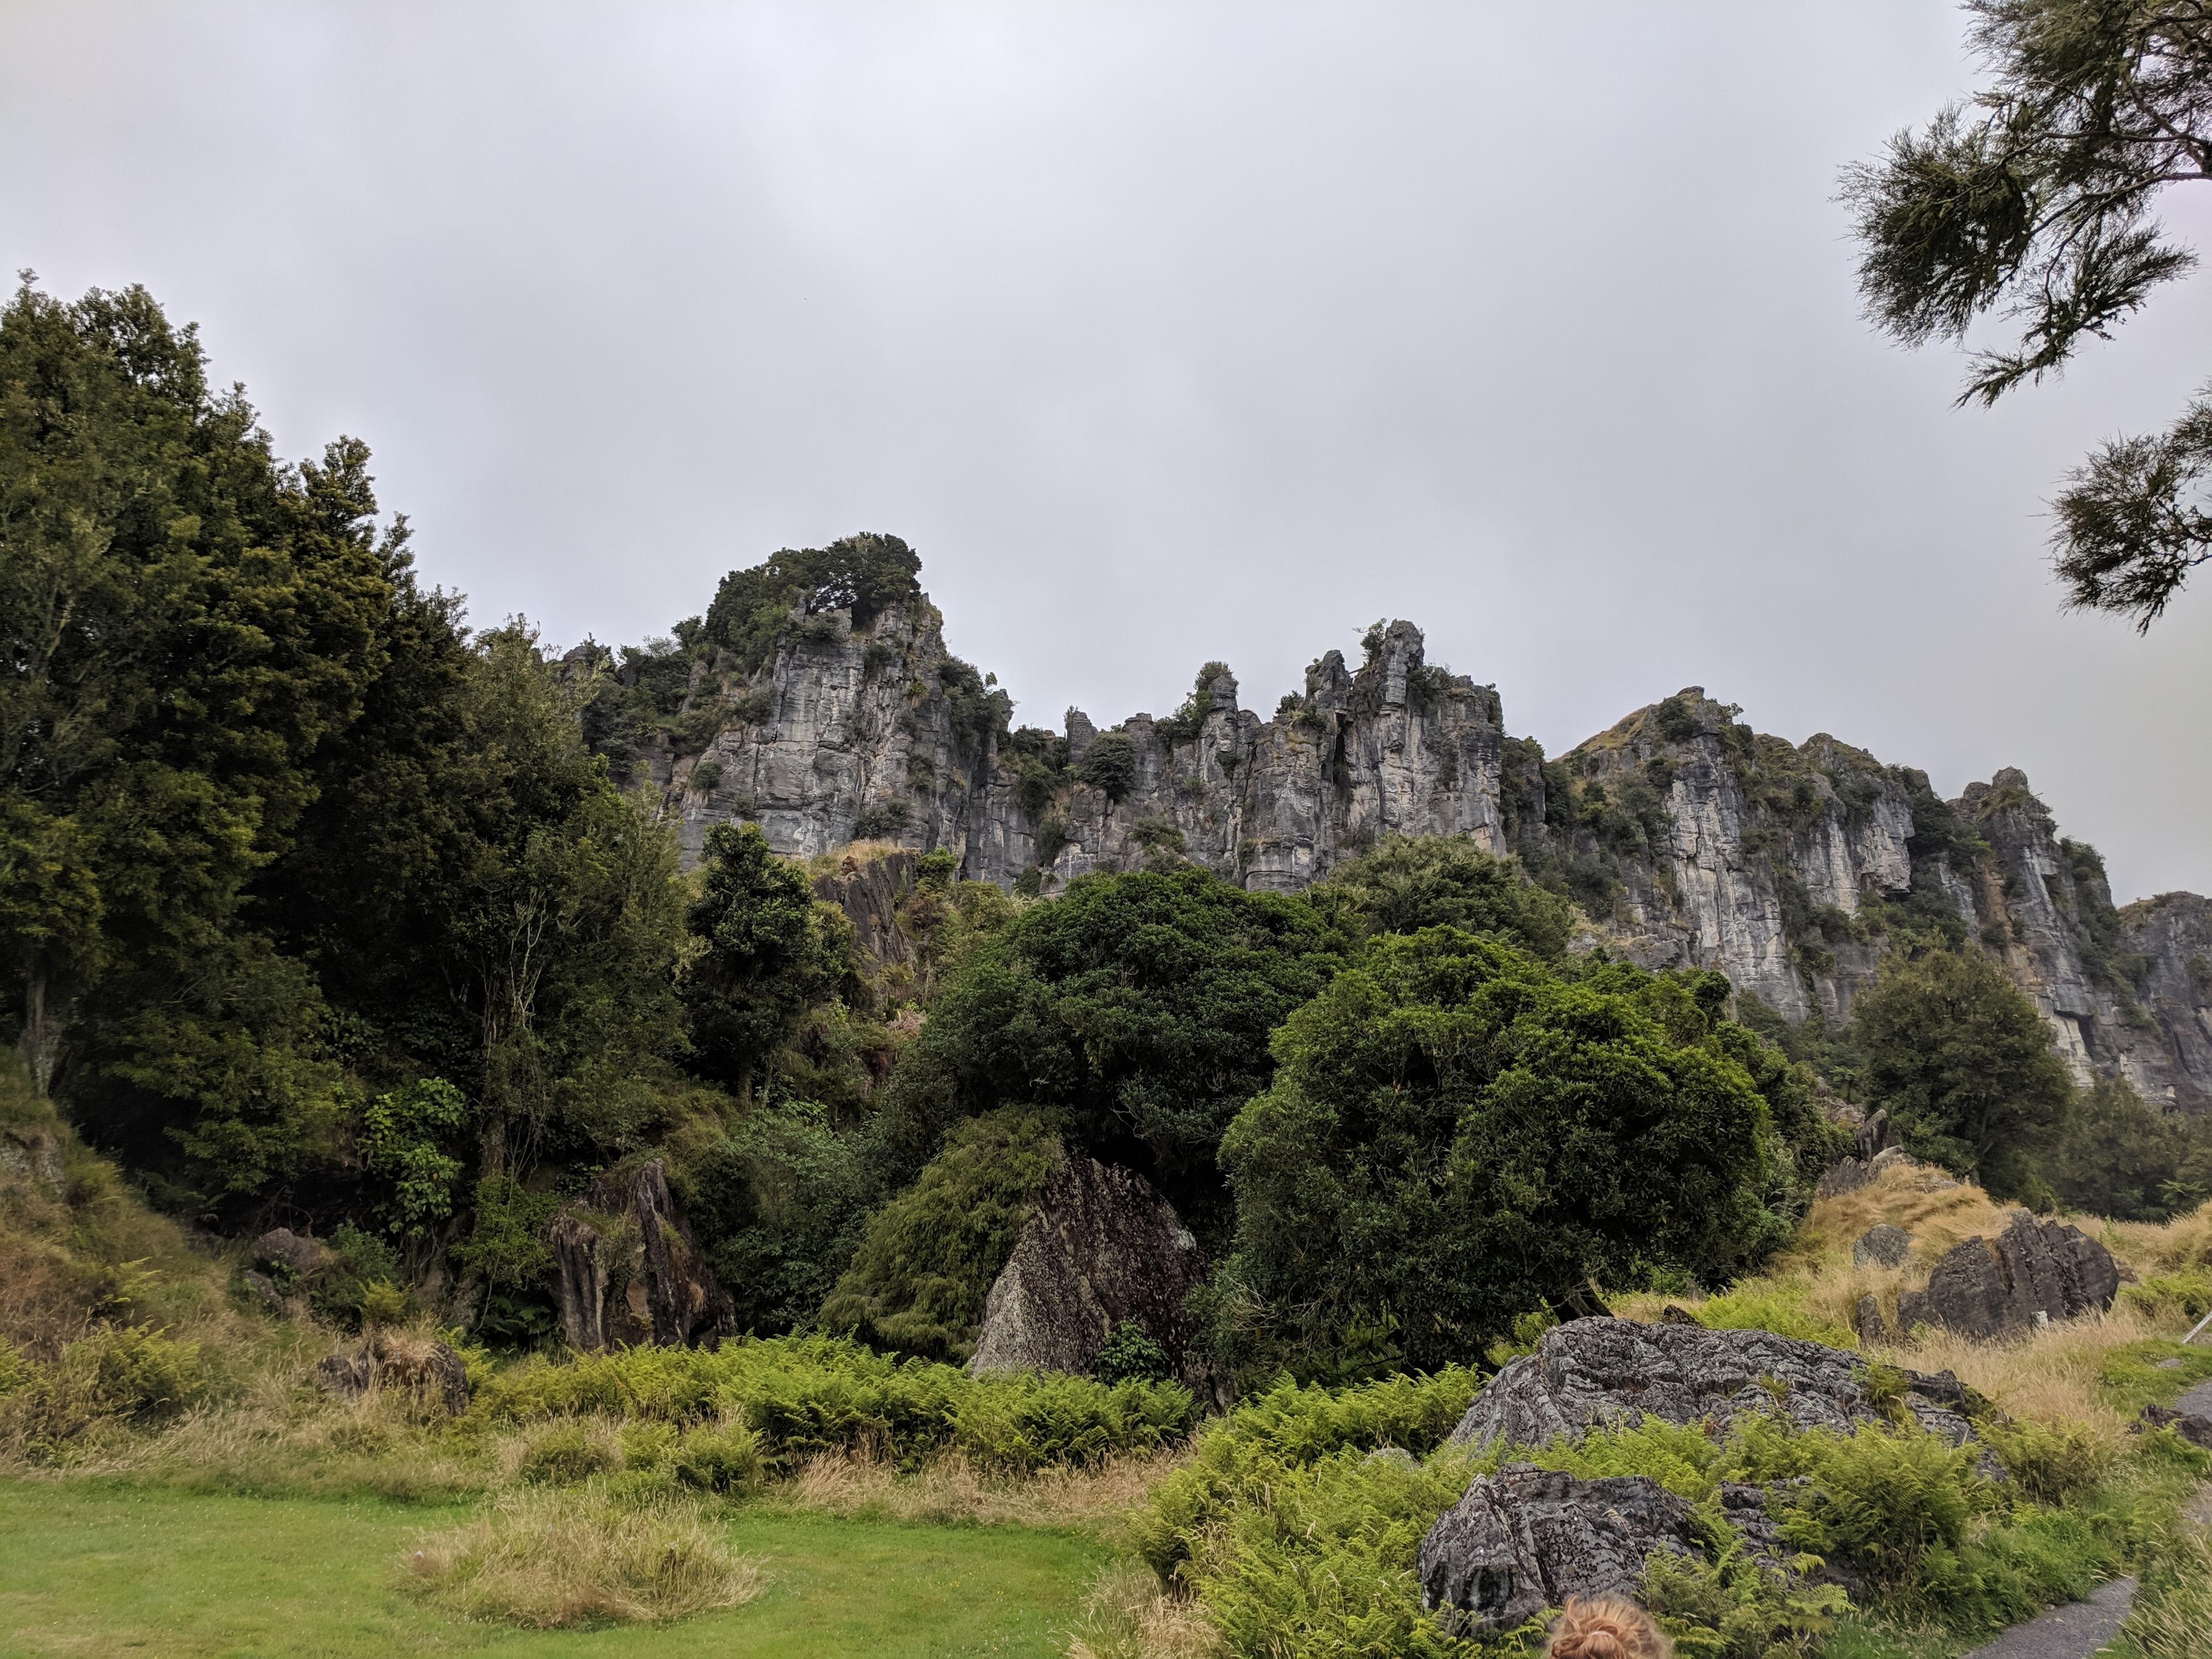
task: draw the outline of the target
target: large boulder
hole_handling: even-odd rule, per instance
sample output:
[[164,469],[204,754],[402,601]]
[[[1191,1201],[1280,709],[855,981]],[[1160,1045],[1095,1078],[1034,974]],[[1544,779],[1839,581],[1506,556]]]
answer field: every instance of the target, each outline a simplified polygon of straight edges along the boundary
[[2021,1211],[1994,1241],[1972,1237],[1947,1254],[1936,1265],[1924,1290],[1904,1294],[1899,1301],[1899,1324],[1906,1331],[1923,1322],[1973,1337],[1991,1337],[2110,1307],[2119,1286],[2118,1267],[2108,1249],[2073,1226],[2035,1218]]
[[554,1256],[556,1298],[564,1339],[574,1349],[595,1352],[619,1344],[695,1345],[736,1333],[734,1303],[716,1279],[670,1192],[663,1161],[655,1159],[599,1177],[580,1204],[564,1206],[548,1224],[546,1238]]
[[1416,1565],[1426,1607],[1458,1609],[1467,1627],[1480,1630],[1510,1627],[1570,1597],[1635,1593],[1649,1557],[1659,1551],[1688,1557],[1698,1550],[1697,1532],[1691,1504],[1645,1476],[1629,1476],[1587,1480],[1523,1463],[1508,1463],[1494,1476],[1477,1476],[1458,1503],[1435,1523],[1419,1547]]
[[[1450,1437],[1455,1443],[1537,1446],[1601,1425],[1632,1424],[1647,1414],[1679,1425],[1710,1422],[1724,1428],[1740,1412],[1779,1410],[1801,1428],[1826,1427],[1844,1431],[1887,1419],[1862,1384],[1867,1364],[1862,1354],[1760,1330],[1714,1330],[1693,1324],[1644,1324],[1613,1317],[1576,1320],[1546,1332],[1533,1353],[1510,1361],[1484,1386]],[[1922,1425],[1958,1444],[1971,1437],[1964,1391],[1954,1376],[1907,1372],[1904,1405]]]
[[1216,1380],[1199,1349],[1196,1328],[1183,1304],[1206,1270],[1201,1250],[1167,1201],[1139,1175],[1071,1151],[1048,1180],[988,1295],[969,1371],[977,1375],[1033,1368],[1079,1373],[1091,1370],[1108,1337],[1124,1323],[1139,1326],[1166,1351],[1181,1380],[1204,1398],[1217,1393]]

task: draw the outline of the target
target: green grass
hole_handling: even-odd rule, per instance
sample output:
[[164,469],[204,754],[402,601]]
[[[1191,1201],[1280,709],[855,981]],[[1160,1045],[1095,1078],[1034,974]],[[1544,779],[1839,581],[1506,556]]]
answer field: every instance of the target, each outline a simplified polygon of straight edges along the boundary
[[769,1586],[757,1601],[732,1611],[665,1626],[542,1633],[454,1621],[423,1607],[398,1588],[396,1560],[419,1531],[451,1525],[466,1509],[309,1498],[238,1498],[111,1482],[0,1483],[0,1656],[144,1653],[167,1659],[342,1659],[398,1652],[490,1654],[502,1659],[651,1654],[653,1659],[742,1654],[748,1659],[803,1659],[864,1653],[874,1659],[937,1659],[940,1656],[1060,1656],[1103,1551],[1075,1536],[1004,1527],[936,1527],[842,1521],[736,1510],[727,1522],[735,1545],[767,1563]]

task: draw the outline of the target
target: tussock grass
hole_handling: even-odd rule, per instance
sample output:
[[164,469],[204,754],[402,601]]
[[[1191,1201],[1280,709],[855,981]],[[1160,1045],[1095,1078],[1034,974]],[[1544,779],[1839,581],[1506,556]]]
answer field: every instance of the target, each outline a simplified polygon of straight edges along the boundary
[[629,1622],[663,1622],[740,1605],[760,1594],[765,1577],[759,1561],[739,1554],[708,1522],[697,1503],[674,1498],[634,1505],[617,1504],[602,1490],[516,1492],[498,1496],[477,1517],[459,1528],[425,1535],[400,1560],[403,1583],[443,1609],[463,1618],[548,1629]]
[[1226,1652],[1222,1638],[1193,1600],[1165,1590],[1156,1575],[1133,1562],[1119,1562],[1107,1567],[1093,1583],[1082,1620],[1071,1636],[1067,1659],[1215,1659]]
[[2145,1576],[2142,1587],[2124,1625],[2116,1653],[2146,1659],[2199,1659],[2212,1641],[2212,1539],[2193,1526],[2178,1532]]
[[819,1454],[803,1463],[790,1480],[772,1489],[768,1501],[781,1506],[849,1518],[947,1524],[1006,1525],[1071,1529],[1112,1537],[1155,1483],[1185,1461],[1183,1452],[1164,1450],[1149,1455],[1111,1457],[1092,1465],[1052,1467],[1021,1477],[984,1468],[956,1455],[938,1458],[915,1473],[902,1474],[890,1462],[843,1451]]

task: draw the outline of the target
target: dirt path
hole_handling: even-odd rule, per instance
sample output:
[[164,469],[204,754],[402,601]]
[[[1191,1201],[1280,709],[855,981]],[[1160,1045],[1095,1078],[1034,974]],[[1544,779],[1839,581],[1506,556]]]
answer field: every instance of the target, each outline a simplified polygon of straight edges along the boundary
[[1990,1643],[1966,1656],[1966,1659],[2087,1659],[2116,1636],[2132,1603],[2137,1580],[2129,1577],[2108,1582],[2094,1591],[2088,1600],[2053,1608],[2025,1624],[2012,1628]]

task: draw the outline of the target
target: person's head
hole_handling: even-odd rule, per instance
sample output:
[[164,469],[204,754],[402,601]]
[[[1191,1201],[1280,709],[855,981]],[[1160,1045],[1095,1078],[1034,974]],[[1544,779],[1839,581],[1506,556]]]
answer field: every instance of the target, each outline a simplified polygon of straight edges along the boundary
[[1545,1651],[1547,1659],[1673,1659],[1673,1644],[1644,1609],[1629,1601],[1616,1597],[1583,1598],[1570,1597],[1552,1627]]

